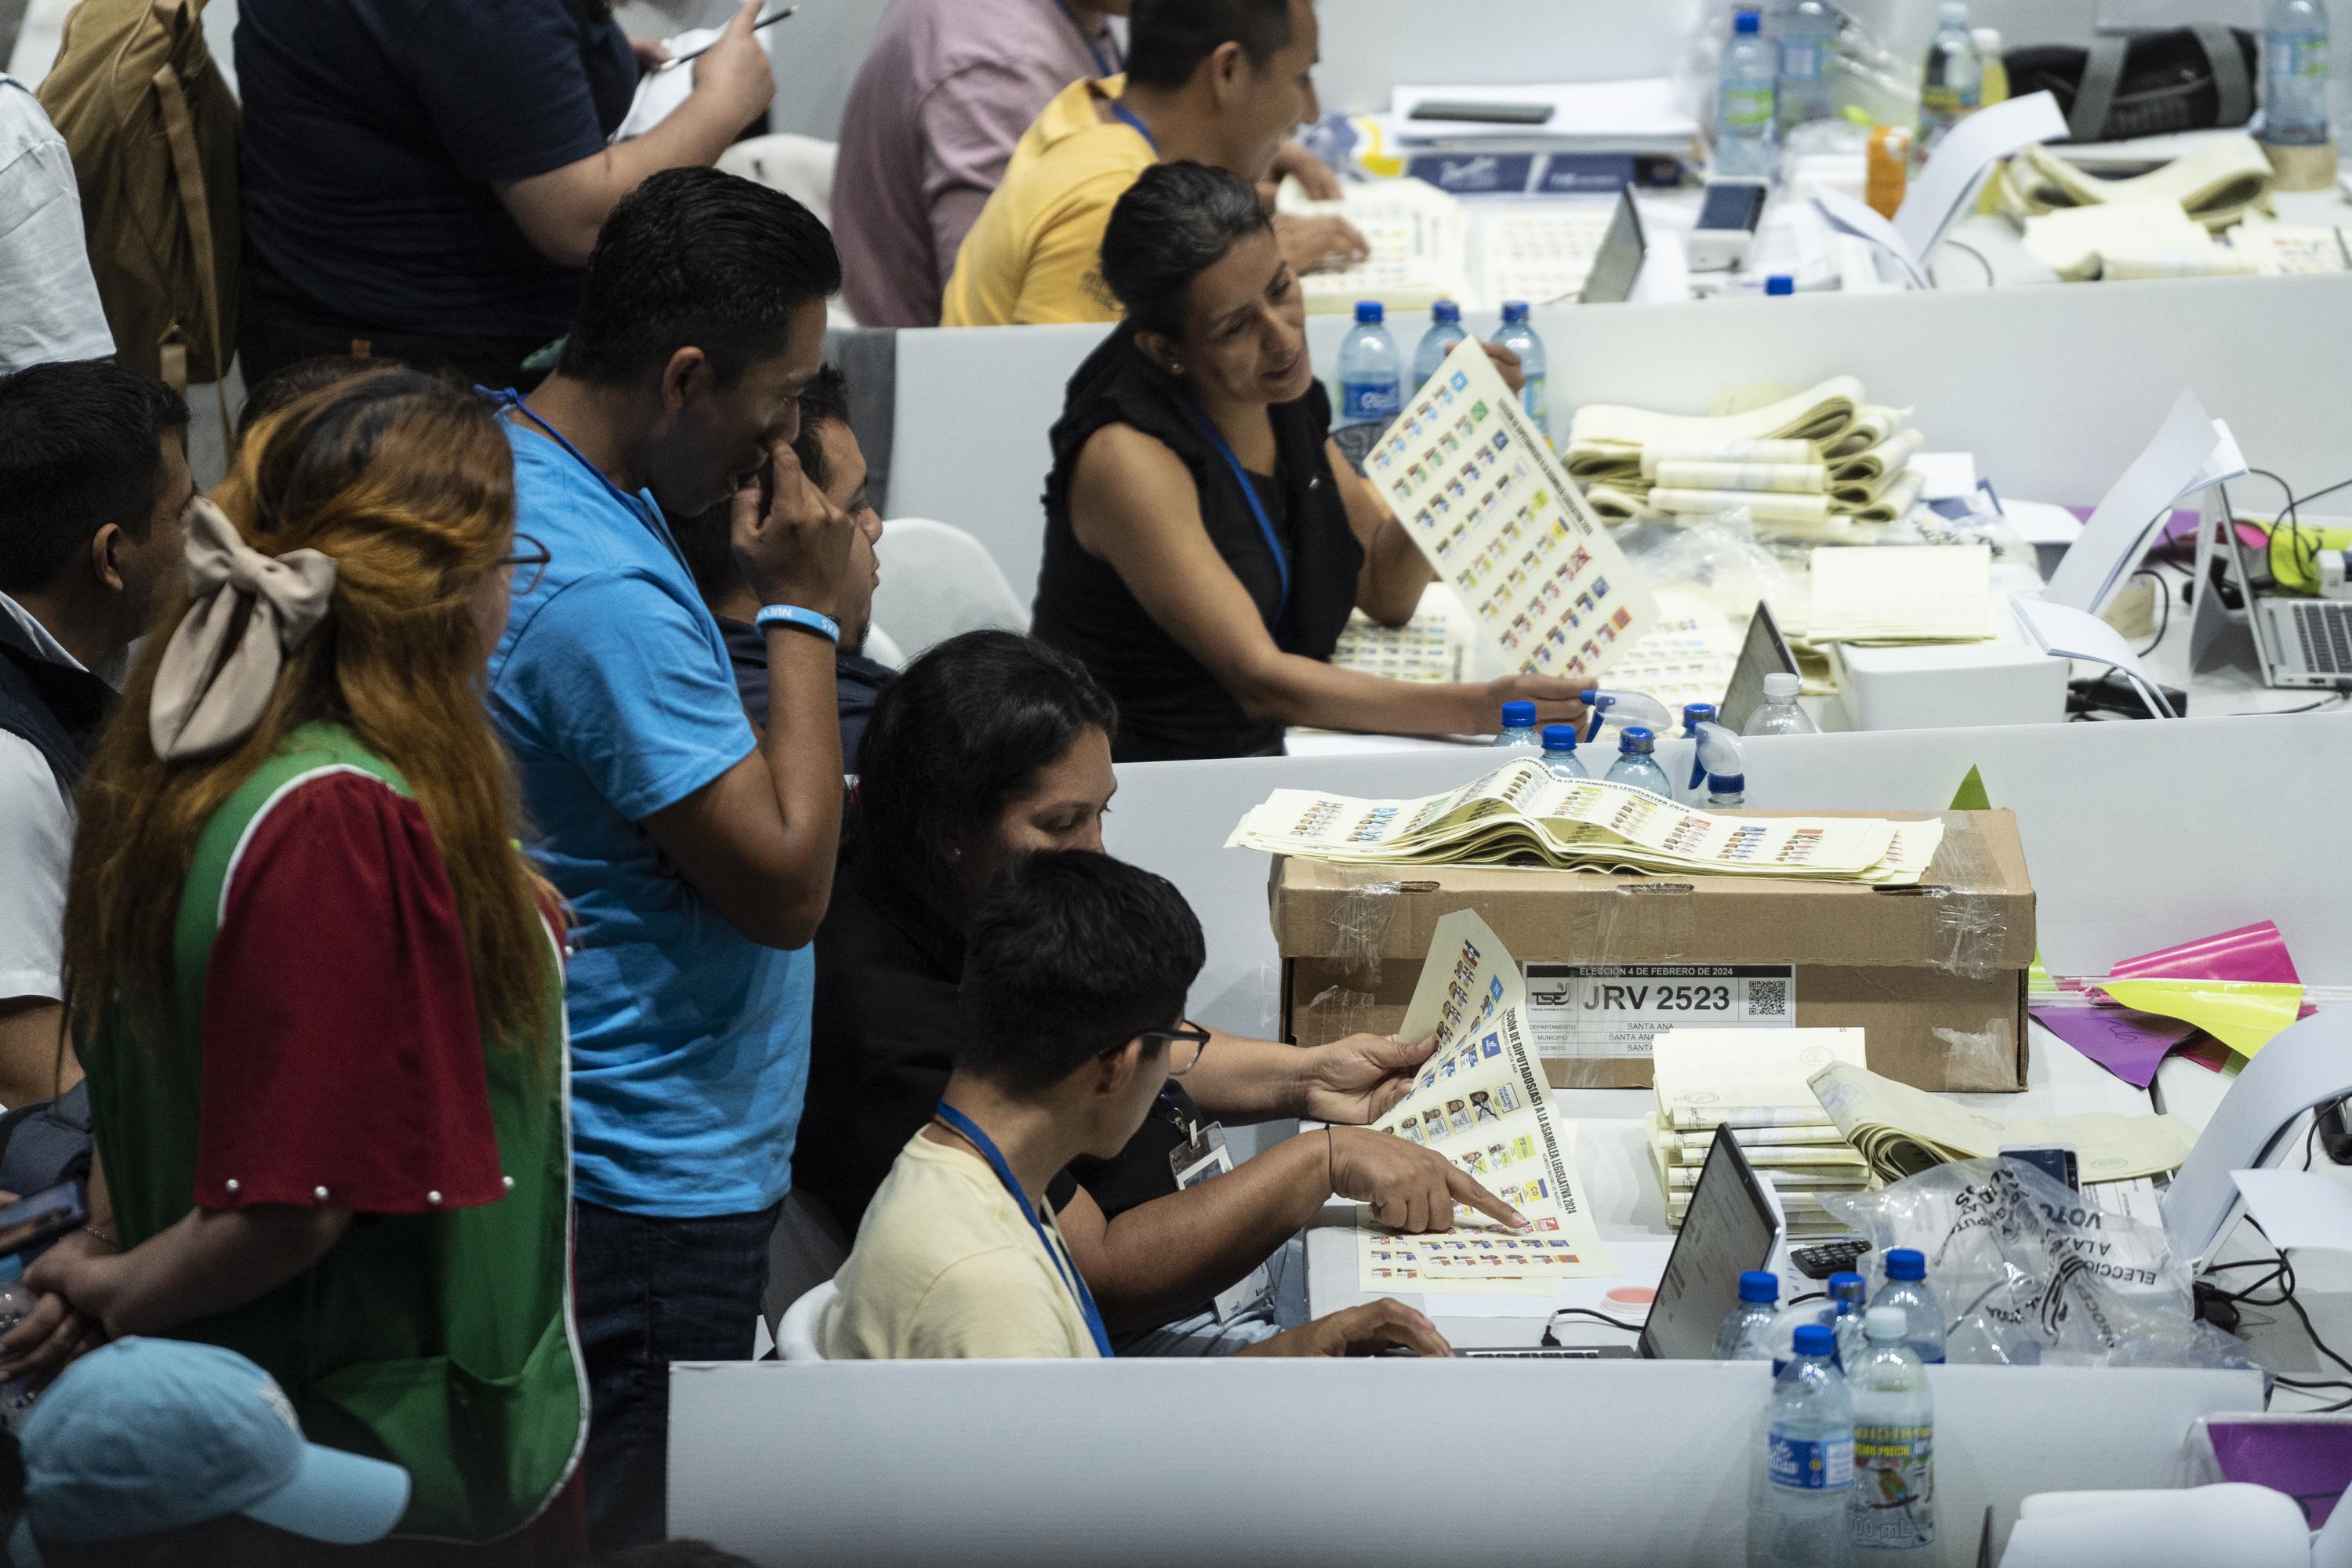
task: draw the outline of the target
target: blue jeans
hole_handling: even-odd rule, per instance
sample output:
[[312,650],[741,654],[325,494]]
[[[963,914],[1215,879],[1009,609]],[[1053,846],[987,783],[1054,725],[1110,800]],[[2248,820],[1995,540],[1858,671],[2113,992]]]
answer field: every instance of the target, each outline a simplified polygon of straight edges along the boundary
[[632,1215],[582,1202],[577,1205],[575,1295],[579,1328],[592,1394],[592,1421],[584,1459],[591,1547],[598,1555],[663,1539],[666,1535],[667,1428],[671,1362],[750,1360],[769,1269],[771,1238],[781,1205],[751,1214],[689,1219]]

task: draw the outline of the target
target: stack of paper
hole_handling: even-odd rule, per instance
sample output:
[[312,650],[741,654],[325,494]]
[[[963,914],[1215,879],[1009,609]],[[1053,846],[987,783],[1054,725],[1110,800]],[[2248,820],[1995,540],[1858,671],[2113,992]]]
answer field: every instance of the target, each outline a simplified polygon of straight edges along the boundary
[[1612,523],[1640,518],[1697,518],[1745,509],[1763,531],[1802,539],[1868,542],[1915,511],[1927,480],[1912,465],[1926,438],[1906,425],[1906,411],[1865,404],[1860,382],[1840,376],[1811,389],[1738,413],[1706,417],[1670,416],[1606,405],[1585,405],[1574,416],[1568,452],[1569,471],[1585,489],[1588,504]]
[[1362,299],[1380,300],[1391,310],[1423,310],[1440,299],[1460,299],[1468,289],[1468,223],[1461,200],[1422,180],[1403,178],[1347,184],[1339,201],[1318,201],[1307,198],[1295,183],[1286,182],[1277,194],[1277,210],[1297,216],[1341,216],[1363,236],[1370,252],[1365,261],[1345,269],[1307,274],[1300,279],[1301,290],[1311,313],[1345,313]]
[[1461,910],[1440,919],[1401,1035],[1416,1039],[1436,1037],[1436,1047],[1412,1090],[1373,1127],[1440,1152],[1526,1217],[1529,1228],[1517,1232],[1467,1205],[1457,1205],[1450,1230],[1403,1236],[1378,1224],[1369,1206],[1358,1209],[1360,1282],[1367,1293],[1557,1294],[1560,1279],[1613,1274],[1617,1268],[1598,1233],[1570,1153],[1571,1126],[1554,1118],[1544,1073],[1525,1027],[1523,972],[1491,930],[1474,911]]
[[1816,1073],[1809,1082],[1822,1107],[1880,1176],[1892,1182],[1954,1160],[1992,1157],[2007,1147],[2071,1146],[2076,1152],[2084,1183],[2130,1180],[2171,1172],[2185,1160],[2195,1141],[2195,1130],[2177,1115],[2096,1113],[2051,1118],[2004,1118],[1982,1112],[1845,1063],[1835,1063]]
[[1942,838],[1941,821],[1748,816],[1697,812],[1620,783],[1556,780],[1537,758],[1520,757],[1450,794],[1417,799],[1368,800],[1299,790],[1279,790],[1239,823],[1226,845],[1333,862],[1376,864],[1536,864],[1557,868],[1623,868],[1694,875],[1761,876],[1890,886],[1916,885]]
[[1811,560],[1812,595],[1804,634],[1810,643],[1908,644],[1984,640],[1997,635],[1989,547],[1981,545],[1906,546],[1815,550]]
[[1679,1228],[1718,1129],[1730,1131],[1752,1166],[1777,1190],[1794,1234],[1843,1229],[1820,1205],[1822,1194],[1863,1189],[1874,1184],[1869,1165],[1824,1112],[1807,1084],[1811,1075],[1836,1062],[1865,1066],[1864,1030],[1801,1028],[1771,1030],[1676,1029],[1657,1037],[1653,1063],[1658,1108],[1646,1118],[1671,1226]]

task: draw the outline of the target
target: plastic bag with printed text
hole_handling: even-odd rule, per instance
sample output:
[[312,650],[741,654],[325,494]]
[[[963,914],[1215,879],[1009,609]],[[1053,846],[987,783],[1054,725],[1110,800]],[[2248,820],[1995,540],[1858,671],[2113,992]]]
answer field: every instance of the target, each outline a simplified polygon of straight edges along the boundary
[[1873,1245],[1872,1268],[1893,1247],[1916,1247],[1927,1257],[1928,1279],[1948,1315],[1948,1361],[1954,1363],[2255,1369],[2239,1341],[2192,1316],[2189,1267],[2174,1254],[2160,1226],[2100,1207],[2094,1193],[2077,1195],[2034,1167],[2009,1159],[1981,1159],[1948,1163],[1875,1192],[1823,1196],[1830,1212]]

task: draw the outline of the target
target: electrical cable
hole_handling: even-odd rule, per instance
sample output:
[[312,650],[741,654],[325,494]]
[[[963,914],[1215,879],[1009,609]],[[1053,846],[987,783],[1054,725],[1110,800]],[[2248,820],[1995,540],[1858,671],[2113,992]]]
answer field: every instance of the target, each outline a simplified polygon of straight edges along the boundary
[[[1971,246],[1957,239],[1947,238],[1941,244],[1966,252],[1976,260],[1983,270],[1987,288],[1998,287],[1998,279],[1992,265],[1983,254]],[[1935,276],[1933,264],[1931,260],[1928,270],[1937,289],[1940,289],[1944,287],[1939,278]]]
[[2158,572],[2151,568],[2142,567],[2134,571],[2127,581],[2145,576],[2154,584],[2158,602],[2162,612],[2155,636],[2147,647],[2138,651],[2138,657],[2144,658],[2153,653],[2162,642],[2169,628],[2171,597],[2169,583]]
[[1556,1335],[1555,1327],[1561,1317],[1588,1318],[1625,1332],[1640,1334],[1645,1325],[1627,1322],[1593,1310],[1575,1308],[1555,1310],[1549,1317],[1539,1344],[1546,1348],[1559,1348],[1560,1343]]

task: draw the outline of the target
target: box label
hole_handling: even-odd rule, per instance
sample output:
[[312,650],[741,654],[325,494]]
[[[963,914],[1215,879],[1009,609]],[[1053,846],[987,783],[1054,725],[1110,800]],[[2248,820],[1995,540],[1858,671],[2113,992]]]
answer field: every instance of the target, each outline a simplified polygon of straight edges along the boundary
[[1540,1056],[1546,1058],[1649,1058],[1655,1037],[1668,1029],[1691,1027],[1792,1027],[1795,1021],[1795,969],[1790,965],[1585,965],[1532,962],[1523,965],[1528,996],[1528,1020]]

